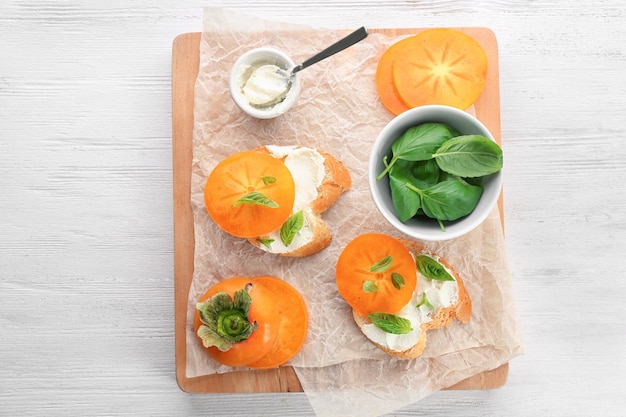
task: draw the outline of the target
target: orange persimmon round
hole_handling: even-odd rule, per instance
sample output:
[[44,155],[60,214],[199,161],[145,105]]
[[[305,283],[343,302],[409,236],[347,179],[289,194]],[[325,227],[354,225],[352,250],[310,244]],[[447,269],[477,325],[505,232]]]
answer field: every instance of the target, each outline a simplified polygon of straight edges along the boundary
[[[253,278],[236,277],[223,280],[211,287],[199,300],[198,305],[206,301],[223,314],[217,314],[215,333],[222,334],[230,330],[222,323],[227,323],[229,316],[235,315],[241,306],[235,294],[244,289],[249,296],[249,312],[245,319],[256,328],[243,340],[234,342],[225,350],[220,350],[217,345],[204,348],[214,360],[229,366],[246,366],[257,369],[268,369],[282,365],[298,353],[305,341],[308,331],[308,310],[302,295],[292,286],[279,278],[271,276],[258,276]],[[213,325],[202,321],[200,311],[198,306],[194,314],[194,329],[201,340],[203,333],[198,331],[202,325],[209,327]],[[226,305],[222,302],[218,303],[214,297],[221,292],[228,294],[234,305]]]
[[417,284],[417,269],[415,261],[408,249],[397,239],[387,235],[374,233],[360,235],[348,243],[339,256],[336,266],[336,282],[339,292],[344,299],[359,315],[364,316],[368,314],[381,312],[395,314],[405,306],[410,300]]
[[254,151],[242,151],[229,156],[220,162],[209,175],[204,190],[204,200],[209,215],[218,226],[226,232],[237,237],[249,238],[263,235],[281,227],[291,214],[295,197],[295,185],[291,173],[283,161],[266,154]]
[[448,105],[464,110],[473,104],[482,92],[486,81],[488,65],[486,52],[474,38],[458,30],[446,28],[436,28],[424,31],[407,39],[398,50],[398,54],[393,63],[393,81],[399,97],[409,107],[416,107],[421,105],[436,104]]

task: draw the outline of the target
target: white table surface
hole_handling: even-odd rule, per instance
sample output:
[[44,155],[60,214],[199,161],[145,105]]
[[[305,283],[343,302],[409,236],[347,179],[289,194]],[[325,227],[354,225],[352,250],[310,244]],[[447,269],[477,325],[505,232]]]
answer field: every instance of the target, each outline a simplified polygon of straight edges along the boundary
[[501,389],[485,391],[450,391],[437,393],[394,414],[434,416],[626,416],[626,323],[626,181],[626,3],[622,0],[459,1],[243,0],[217,2],[150,0],[93,2],[88,0],[34,1],[3,0],[0,4],[0,327],[0,415],[129,415],[312,416],[305,394],[195,395],[182,392],[175,381],[174,342],[171,122],[171,46],[176,34],[201,30],[202,6],[223,6],[263,17],[331,27],[394,27],[485,26],[494,30],[499,41],[502,136],[506,154],[505,189],[506,240],[526,354],[511,363],[508,382]]

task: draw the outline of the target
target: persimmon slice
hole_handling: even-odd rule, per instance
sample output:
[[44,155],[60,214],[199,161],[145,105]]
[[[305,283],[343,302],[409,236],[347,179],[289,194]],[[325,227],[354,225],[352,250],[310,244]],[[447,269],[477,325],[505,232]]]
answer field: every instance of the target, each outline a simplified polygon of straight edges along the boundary
[[408,249],[397,239],[387,235],[372,233],[358,236],[346,245],[338,259],[336,267],[336,281],[339,293],[345,300],[359,315],[364,316],[370,313],[381,312],[395,314],[409,302],[416,287],[417,279],[417,269],[415,261]]
[[282,161],[269,155],[254,151],[244,151],[229,156],[220,162],[209,175],[204,190],[205,205],[210,216],[221,229],[234,236],[248,238],[261,236],[279,228],[291,214],[295,196],[295,187],[293,178],[289,170]]
[[254,284],[261,285],[273,295],[280,315],[280,321],[278,333],[278,337],[272,349],[264,356],[259,360],[248,365],[253,368],[260,369],[266,369],[275,367],[283,364],[296,355],[300,350],[305,341],[308,330],[308,312],[306,304],[301,294],[292,286],[288,283],[278,278],[270,276],[260,276],[253,279]]
[[465,110],[475,102],[482,92],[486,81],[488,63],[486,53],[479,43],[469,35],[453,29],[445,28],[437,28],[424,31],[403,41],[401,50],[393,61],[393,78],[395,87],[401,100],[409,107],[431,104],[440,104],[452,106]]
[[410,42],[410,38],[406,38],[391,45],[382,55],[378,63],[376,73],[376,85],[382,104],[392,113],[397,115],[409,109],[409,108],[400,98],[396,89],[393,77],[393,65],[395,60],[402,52],[405,45]]

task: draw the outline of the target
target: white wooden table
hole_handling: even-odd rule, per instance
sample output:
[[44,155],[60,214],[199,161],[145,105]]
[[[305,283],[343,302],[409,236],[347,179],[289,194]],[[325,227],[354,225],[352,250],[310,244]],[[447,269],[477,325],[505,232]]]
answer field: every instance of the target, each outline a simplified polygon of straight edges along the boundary
[[525,337],[526,355],[511,362],[508,382],[501,389],[486,391],[446,391],[435,394],[393,415],[464,416],[626,416],[626,323],[626,249],[626,136],[626,3],[620,0],[459,1],[314,1],[242,0],[214,2],[160,0],[114,1],[4,1],[0,3],[0,308],[0,415],[170,415],[274,415],[307,416],[313,414],[304,394],[193,395],[182,392],[176,384],[174,364],[171,115],[171,45],[176,34],[201,30],[202,6],[223,6],[263,17],[336,28],[365,26],[379,27],[484,26],[493,29],[499,40],[502,136],[506,149],[505,194],[504,205],[507,241],[520,325]]

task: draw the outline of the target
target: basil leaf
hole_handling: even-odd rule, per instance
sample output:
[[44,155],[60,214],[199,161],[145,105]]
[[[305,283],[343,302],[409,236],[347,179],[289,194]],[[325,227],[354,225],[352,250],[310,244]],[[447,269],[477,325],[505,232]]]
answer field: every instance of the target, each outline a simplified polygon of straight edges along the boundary
[[389,181],[393,206],[400,221],[404,222],[416,215],[421,205],[420,195],[408,187],[409,181],[404,177],[400,175],[392,175],[390,172]]
[[467,177],[462,179],[467,183],[471,185],[483,187],[483,179],[486,177]]
[[268,198],[260,192],[255,191],[247,194],[238,199],[233,205],[233,208],[243,204],[260,205],[272,208],[277,208],[280,206],[276,202]]
[[399,290],[405,285],[405,281],[402,275],[396,272],[393,272],[391,276],[393,286],[397,289]]
[[369,267],[367,271],[370,272],[378,273],[379,272],[383,272],[390,268],[393,262],[393,257],[389,256],[385,256],[384,258]]
[[408,188],[407,184],[413,185],[419,188],[426,188],[437,183],[440,177],[441,171],[434,159],[414,162],[399,159],[389,172],[389,178],[392,203],[400,221],[404,222],[416,215],[421,206],[421,201],[419,195],[414,191]]
[[420,255],[416,257],[416,265],[419,273],[425,277],[431,280],[442,281],[454,281],[454,279],[443,266],[437,261],[429,256],[425,255]]
[[407,319],[393,314],[385,313],[369,313],[368,317],[376,327],[387,333],[396,334],[406,334],[412,331],[411,322]]
[[265,185],[269,185],[274,183],[277,181],[276,177],[270,176],[261,176],[262,180]]
[[448,125],[440,123],[426,123],[407,129],[392,145],[393,157],[400,159],[412,161],[417,161],[431,159],[433,155],[444,142],[451,138],[455,137],[458,133]]
[[285,246],[289,246],[292,242],[298,232],[303,228],[304,224],[304,215],[303,211],[299,211],[294,214],[288,218],[281,228],[280,233],[280,237]]
[[371,293],[378,292],[378,288],[376,284],[372,281],[366,280],[363,284],[362,288],[364,292],[369,293]]
[[456,220],[469,214],[474,210],[481,196],[483,191],[482,187],[471,185],[461,180],[449,180],[440,182],[433,186],[423,190],[415,189],[421,195],[421,205],[425,214],[429,217],[440,220]]
[[433,155],[437,163],[442,170],[461,177],[477,177],[484,176],[495,173],[501,169],[503,165],[503,161],[502,150],[498,144],[483,136],[479,135],[466,135],[456,137],[446,141]]
[[434,309],[434,306],[429,302],[427,298],[426,293],[422,293],[422,297],[420,301],[416,306],[418,308],[422,306],[423,305],[429,309],[431,310]]
[[409,180],[409,182],[421,188],[426,188],[435,184],[440,180],[440,176],[442,172],[434,159],[422,161],[411,161],[399,160],[390,171],[390,175],[398,175],[398,171],[403,172],[405,177]]
[[269,249],[271,248],[271,243],[275,242],[274,241],[274,239],[262,239],[260,238],[256,240],[264,246]]
[[432,159],[434,154],[444,142],[458,135],[458,133],[451,127],[442,123],[426,123],[407,129],[391,146],[392,158],[386,168],[378,177],[380,180],[398,160],[418,161]]

